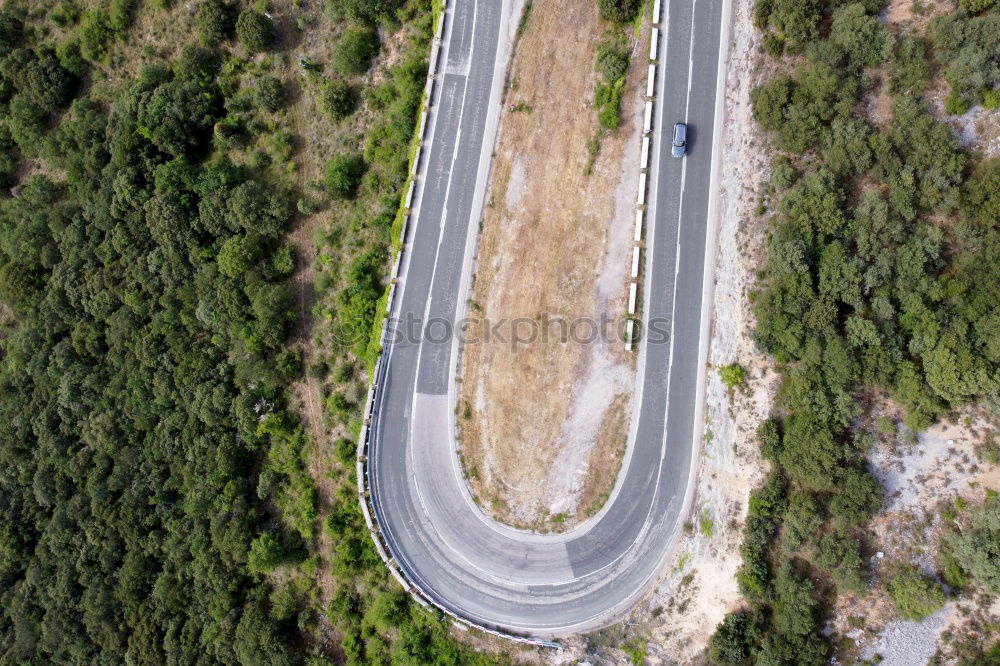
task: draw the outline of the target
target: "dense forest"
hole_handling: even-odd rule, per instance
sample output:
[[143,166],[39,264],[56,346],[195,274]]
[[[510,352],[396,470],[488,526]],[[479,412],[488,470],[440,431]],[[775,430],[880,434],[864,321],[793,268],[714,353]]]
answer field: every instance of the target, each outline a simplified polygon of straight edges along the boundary
[[[772,356],[782,376],[776,413],[757,432],[758,443],[772,470],[764,486],[751,494],[741,554],[744,562],[737,578],[748,608],[729,614],[712,639],[709,654],[715,664],[824,664],[834,653],[822,630],[837,594],[865,595],[871,584],[865,526],[882,504],[882,489],[863,464],[873,435],[857,424],[873,396],[889,397],[904,410],[906,426],[917,432],[971,402],[1000,394],[1000,282],[995,267],[1000,255],[1000,159],[987,160],[962,148],[951,128],[932,114],[926,94],[932,80],[943,78],[950,91],[944,112],[959,115],[977,104],[996,110],[1000,97],[1000,7],[994,0],[960,0],[958,9],[932,19],[927,35],[894,35],[878,16],[885,1],[757,0],[755,17],[774,74],[752,92],[753,115],[774,145],[773,171],[761,209],[771,220],[766,266],[753,299],[758,347]],[[973,583],[997,594],[999,533],[995,496],[969,526],[942,543],[940,577],[956,590]],[[900,617],[918,620],[941,606],[946,596],[937,580],[899,562],[883,581]],[[885,98],[888,118],[870,118],[863,100]],[[888,418],[879,427],[896,429]]]
[[[352,443],[369,336],[388,263],[391,229],[406,182],[410,145],[419,111],[434,12],[428,1],[345,0],[305,16],[297,3],[62,1],[5,4],[0,11],[0,487],[0,663],[272,664],[317,663],[473,663],[481,658],[449,639],[447,622],[416,607],[389,579],[368,537],[357,506]],[[290,279],[307,261],[288,240],[291,229],[323,214],[317,227],[316,346],[307,379],[322,387],[325,408],[317,431],[342,434],[335,442],[315,442],[298,413],[292,386],[305,382],[303,345],[290,343],[300,322]],[[309,103],[320,109],[327,128],[348,140],[327,160],[324,177],[303,185],[295,170],[316,156],[301,155],[292,105]],[[288,41],[273,15],[294,35],[321,29],[329,58],[316,62],[279,53]],[[179,25],[175,43],[133,47],[140,24]],[[402,57],[380,68],[379,85],[369,85],[369,70],[389,35]],[[323,500],[308,467],[311,459],[326,461],[331,494]],[[347,325],[365,334],[333,335]]]

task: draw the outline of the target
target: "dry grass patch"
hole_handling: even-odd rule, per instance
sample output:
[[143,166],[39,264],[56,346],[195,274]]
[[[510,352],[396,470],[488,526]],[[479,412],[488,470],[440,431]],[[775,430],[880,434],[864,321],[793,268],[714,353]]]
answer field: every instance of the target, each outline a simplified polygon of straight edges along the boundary
[[628,426],[633,379],[632,362],[611,324],[603,340],[587,341],[588,326],[572,322],[622,316],[625,306],[635,176],[622,174],[627,140],[636,134],[640,66],[632,68],[623,105],[624,126],[604,139],[591,175],[585,173],[598,120],[593,105],[596,48],[603,31],[594,2],[560,1],[535,5],[514,56],[479,248],[478,267],[470,311],[493,322],[520,320],[519,330],[539,333],[531,342],[516,344],[509,338],[465,346],[463,356],[461,400],[470,407],[460,418],[463,456],[473,491],[496,518],[516,525],[546,529],[564,528],[578,522],[613,487]]

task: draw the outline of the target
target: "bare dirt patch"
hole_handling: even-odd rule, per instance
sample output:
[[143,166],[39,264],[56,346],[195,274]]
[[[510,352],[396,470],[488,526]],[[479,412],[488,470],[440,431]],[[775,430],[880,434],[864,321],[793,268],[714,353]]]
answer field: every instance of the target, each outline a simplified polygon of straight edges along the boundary
[[[592,100],[597,75],[593,65],[602,30],[595,3],[560,0],[535,5],[513,58],[482,232],[470,313],[492,322],[510,321],[506,338],[466,344],[463,353],[460,432],[463,456],[474,494],[495,518],[524,527],[554,529],[571,526],[587,515],[614,484],[624,447],[634,381],[633,363],[613,325],[602,326],[608,334],[595,336],[590,323],[621,316],[625,310],[638,159],[625,151],[639,145],[640,79],[645,68],[633,65],[622,109],[623,127],[604,139],[591,175],[586,175],[590,141],[598,127]],[[513,332],[533,338],[530,342],[513,342]]]

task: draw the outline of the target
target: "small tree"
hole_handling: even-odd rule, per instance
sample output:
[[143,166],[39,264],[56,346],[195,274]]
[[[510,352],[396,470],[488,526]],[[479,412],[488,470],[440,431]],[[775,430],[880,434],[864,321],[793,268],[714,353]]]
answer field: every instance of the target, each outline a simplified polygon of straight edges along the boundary
[[960,532],[950,537],[950,543],[954,556],[961,568],[969,572],[975,581],[992,594],[1000,594],[1000,502],[994,499],[985,507],[974,514],[969,524]]
[[875,66],[886,60],[892,54],[893,37],[878,17],[867,14],[864,5],[860,3],[853,3],[837,9],[834,14],[830,35],[831,41],[841,47],[855,66],[870,67]]
[[271,19],[251,9],[247,9],[242,12],[237,19],[236,27],[237,37],[251,55],[268,49],[274,39],[274,28]]
[[354,198],[365,170],[364,160],[360,155],[352,154],[342,154],[334,157],[327,165],[325,181],[326,188],[331,194],[340,198]]

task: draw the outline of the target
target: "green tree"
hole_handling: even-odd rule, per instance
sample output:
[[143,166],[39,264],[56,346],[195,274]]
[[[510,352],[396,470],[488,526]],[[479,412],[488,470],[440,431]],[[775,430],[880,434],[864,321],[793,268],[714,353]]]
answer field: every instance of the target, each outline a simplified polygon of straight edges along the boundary
[[849,467],[843,470],[839,476],[837,490],[830,502],[830,510],[834,523],[841,529],[847,529],[866,524],[881,506],[882,498],[882,487],[874,477],[866,471]]
[[747,635],[751,624],[745,611],[735,611],[727,614],[710,639],[708,647],[708,653],[710,661],[717,666],[740,666],[748,661],[750,654],[750,642]]

